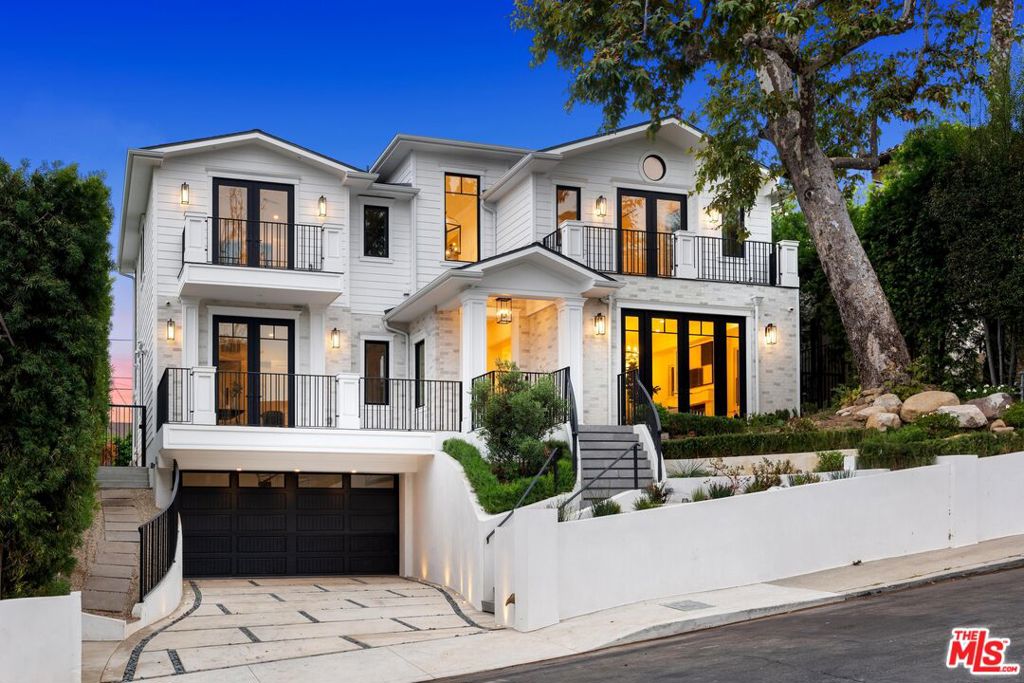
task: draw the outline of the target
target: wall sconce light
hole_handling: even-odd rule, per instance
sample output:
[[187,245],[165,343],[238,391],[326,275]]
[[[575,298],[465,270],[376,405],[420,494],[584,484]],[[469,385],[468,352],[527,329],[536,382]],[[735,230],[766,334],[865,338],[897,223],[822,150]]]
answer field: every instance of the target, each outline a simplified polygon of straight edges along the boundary
[[180,203],[183,207],[189,205],[190,201],[190,190],[189,186],[187,182],[183,182],[180,187]]
[[607,215],[607,200],[605,196],[601,195],[597,199],[595,203],[595,215],[602,218]]
[[773,323],[769,323],[765,328],[764,334],[765,336],[765,343],[768,345],[775,345],[778,341],[778,327]]
[[325,218],[327,215],[327,201],[325,195],[320,195],[318,202],[318,216],[321,218]]
[[168,319],[166,325],[166,339],[169,341],[175,341],[176,329],[175,323],[173,319]]
[[497,300],[497,324],[508,324],[512,322],[512,298],[500,297]]
[[603,313],[597,313],[594,317],[594,331],[596,335],[604,335],[606,332],[606,319]]
[[341,337],[339,329],[335,327],[332,329],[330,338],[331,340],[331,347],[334,349],[339,349],[341,345]]

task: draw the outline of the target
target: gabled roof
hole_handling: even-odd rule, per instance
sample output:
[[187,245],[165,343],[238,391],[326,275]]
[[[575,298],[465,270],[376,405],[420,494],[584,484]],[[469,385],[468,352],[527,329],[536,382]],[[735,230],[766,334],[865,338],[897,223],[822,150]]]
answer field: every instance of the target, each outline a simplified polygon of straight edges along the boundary
[[[615,130],[592,135],[565,142],[539,150],[541,152],[564,154],[588,148],[621,142],[629,138],[646,136],[652,122],[646,121],[641,123],[621,127]],[[685,133],[685,139],[697,141],[704,137],[705,133],[697,128],[674,117],[662,119],[658,134],[668,131],[675,131]]]
[[517,147],[425,136],[420,136],[400,133],[395,135],[370,168],[370,172],[377,173],[386,176],[392,172],[397,163],[406,156],[407,152],[416,149],[427,149],[434,148],[462,150],[491,155],[517,158],[529,152],[529,149]]

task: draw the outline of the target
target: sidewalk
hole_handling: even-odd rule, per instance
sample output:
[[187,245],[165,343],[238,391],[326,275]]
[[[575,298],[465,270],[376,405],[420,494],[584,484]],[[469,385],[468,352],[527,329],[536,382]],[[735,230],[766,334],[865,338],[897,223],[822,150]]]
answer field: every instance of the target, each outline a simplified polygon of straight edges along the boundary
[[272,683],[297,680],[309,682],[343,680],[348,675],[388,683],[436,679],[546,660],[633,642],[663,637],[838,602],[862,595],[917,585],[930,581],[1024,565],[1024,535],[977,544],[968,548],[950,549],[866,563],[771,582],[643,602],[578,617],[535,632],[523,633],[502,629],[463,637],[296,658],[144,680],[180,683]]

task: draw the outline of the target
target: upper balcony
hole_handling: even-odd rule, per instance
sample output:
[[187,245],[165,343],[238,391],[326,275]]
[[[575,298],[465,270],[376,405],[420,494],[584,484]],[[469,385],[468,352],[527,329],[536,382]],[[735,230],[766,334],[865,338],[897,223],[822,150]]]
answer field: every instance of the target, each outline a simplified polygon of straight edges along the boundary
[[547,235],[543,241],[544,246],[600,272],[612,274],[700,280],[768,286],[798,287],[797,258],[797,241],[782,241],[775,243],[721,238],[701,235],[683,230],[672,232],[651,232],[590,225],[577,221],[563,221],[557,230]]
[[340,295],[343,283],[342,262],[342,229],[338,226],[289,223],[214,217],[187,213],[182,234],[182,264],[178,279],[178,295],[182,297],[205,298],[251,303],[328,305]]

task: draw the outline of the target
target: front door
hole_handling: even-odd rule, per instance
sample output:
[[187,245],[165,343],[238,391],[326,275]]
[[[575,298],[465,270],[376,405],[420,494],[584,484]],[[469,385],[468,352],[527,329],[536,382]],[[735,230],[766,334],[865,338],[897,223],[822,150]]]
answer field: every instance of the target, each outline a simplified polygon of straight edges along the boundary
[[685,215],[686,195],[658,193],[624,189],[619,191],[619,251],[620,255],[619,272],[630,275],[646,275],[671,277],[673,268],[673,231],[686,229]]
[[745,328],[743,318],[648,311],[623,311],[622,366],[626,371],[636,371],[655,402],[671,412],[688,412],[707,415],[736,416],[745,414],[746,392],[745,369]]
[[214,179],[213,211],[214,217],[213,262],[224,265],[287,269],[293,268],[292,242],[294,195],[294,187],[287,185],[227,179]]
[[216,409],[218,424],[234,425],[291,426],[293,422],[294,358],[294,322],[290,320],[214,316],[214,364],[217,368]]

